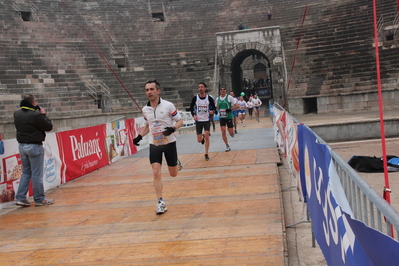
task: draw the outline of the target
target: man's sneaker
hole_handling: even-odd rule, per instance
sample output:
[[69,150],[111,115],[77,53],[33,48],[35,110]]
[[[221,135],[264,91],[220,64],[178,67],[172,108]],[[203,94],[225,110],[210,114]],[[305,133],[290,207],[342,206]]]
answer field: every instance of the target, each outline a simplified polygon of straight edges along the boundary
[[24,199],[26,200],[18,201],[17,200],[16,205],[23,206],[23,207],[27,207],[31,206],[31,204],[28,200]]
[[166,212],[167,210],[167,209],[166,205],[164,201],[162,201],[158,203],[156,207],[156,214],[162,214]]
[[52,199],[45,199],[41,202],[35,202],[35,206],[41,206],[50,205],[54,203],[54,200]]
[[210,158],[209,158],[208,154],[205,154],[205,160],[208,161],[209,161]]
[[227,152],[231,151],[230,146],[228,145],[226,145],[226,150],[225,151]]
[[234,133],[237,134],[237,130],[235,128]]
[[205,137],[206,136],[202,135],[202,139],[201,144],[204,145],[205,141]]
[[180,160],[178,160],[177,163],[178,167],[178,171],[181,171],[183,167],[183,166]]

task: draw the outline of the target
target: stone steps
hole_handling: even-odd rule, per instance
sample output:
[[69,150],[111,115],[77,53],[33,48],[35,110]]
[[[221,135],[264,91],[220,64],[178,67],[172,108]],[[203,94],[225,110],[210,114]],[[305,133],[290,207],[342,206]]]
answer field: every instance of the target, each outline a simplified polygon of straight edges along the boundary
[[[39,0],[34,3],[37,10],[36,21],[22,23],[10,5],[0,4],[0,18],[7,21],[0,31],[1,44],[0,49],[0,60],[5,62],[0,68],[0,82],[2,86],[1,91],[31,91],[35,93],[40,89],[45,90],[47,98],[57,99],[57,94],[64,96],[75,91],[85,91],[85,81],[95,82],[102,81],[110,88],[114,110],[132,107],[126,93],[86,38],[86,33],[101,52],[129,90],[134,90],[133,97],[140,99],[140,104],[147,102],[142,89],[144,82],[150,79],[157,79],[163,87],[171,88],[176,94],[161,93],[176,103],[189,103],[198,82],[203,81],[213,86],[214,58],[216,42],[215,32],[234,31],[239,21],[243,20],[245,24],[251,28],[270,26],[280,26],[289,65],[295,52],[296,39],[299,34],[305,3],[299,0],[284,2],[273,0],[242,1],[238,4],[228,1],[192,0],[175,0],[164,3],[165,13],[165,22],[153,22],[148,10],[148,3],[119,0],[112,1],[108,0],[83,2],[79,1],[68,3],[72,15],[59,3],[48,0]],[[358,1],[342,1],[312,0],[309,4],[301,47],[293,79],[301,87],[305,87],[313,75],[320,75],[320,68],[325,72],[323,90],[327,93],[333,93],[340,90],[350,90],[351,84],[355,87],[362,75],[374,77],[372,65],[372,29],[370,25],[370,4]],[[388,77],[395,75],[393,68],[397,68],[396,56],[387,50],[381,53],[384,60],[381,64]],[[118,53],[123,53],[126,44],[128,51],[127,64],[125,69],[119,69],[110,53],[111,44]],[[384,16],[384,21],[390,21],[392,17],[392,4],[387,1],[379,1],[378,9]],[[47,83],[32,71],[43,68],[55,83]],[[150,3],[154,12],[162,11],[160,3]],[[16,84],[18,79],[28,79],[37,83],[25,84]],[[267,9],[272,9],[273,18],[270,22],[266,20]],[[21,71],[19,73],[5,72],[13,69]],[[84,27],[85,33],[80,30]]]

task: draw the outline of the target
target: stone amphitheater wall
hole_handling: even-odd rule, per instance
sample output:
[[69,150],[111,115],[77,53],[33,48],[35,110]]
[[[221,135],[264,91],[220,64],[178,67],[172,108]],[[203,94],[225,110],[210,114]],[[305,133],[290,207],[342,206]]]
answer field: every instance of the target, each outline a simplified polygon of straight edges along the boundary
[[[303,28],[301,26],[306,3],[300,0],[239,0],[156,0],[152,1],[100,0],[53,1],[49,0],[14,0],[0,2],[0,107],[0,114],[3,118],[0,130],[7,138],[15,135],[11,126],[5,126],[12,122],[12,114],[18,107],[22,94],[31,93],[37,95],[41,105],[47,109],[50,117],[58,121],[55,131],[80,125],[70,122],[79,118],[87,125],[101,123],[110,116],[140,116],[139,110],[121,84],[121,82],[141,107],[147,102],[142,87],[148,79],[157,79],[163,87],[162,96],[184,109],[196,92],[197,83],[203,81],[207,83],[212,95],[217,95],[217,88],[221,80],[216,70],[221,68],[221,58],[216,55],[217,45],[216,33],[234,31],[241,20],[251,30],[268,27],[279,27],[285,67],[278,71],[274,68],[273,93],[275,101],[286,102],[291,113],[321,112],[341,112],[353,110],[372,110],[377,108],[375,98],[377,87],[373,25],[372,3],[359,0],[309,0]],[[377,3],[378,16],[383,19],[380,34],[380,59],[383,94],[389,109],[398,104],[396,95],[399,75],[399,57],[395,19],[398,4],[394,1],[382,0]],[[272,11],[272,20],[267,19],[267,11]],[[294,57],[296,66],[291,73]],[[62,120],[69,121],[66,127]],[[301,32],[301,41],[297,43]],[[290,88],[286,90],[290,79]]]

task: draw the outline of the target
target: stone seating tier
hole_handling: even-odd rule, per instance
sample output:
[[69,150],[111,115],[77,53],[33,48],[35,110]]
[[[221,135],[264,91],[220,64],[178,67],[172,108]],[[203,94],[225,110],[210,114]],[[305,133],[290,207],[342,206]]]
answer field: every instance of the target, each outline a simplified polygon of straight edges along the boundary
[[[300,27],[305,4],[301,0],[290,1],[288,9],[285,3],[276,0],[242,1],[237,6],[227,1],[192,0],[188,1],[178,0],[165,3],[165,22],[153,23],[146,4],[123,0],[68,3],[73,14],[72,17],[61,4],[46,0],[39,0],[34,2],[37,10],[34,22],[22,22],[9,5],[0,4],[1,20],[7,21],[9,28],[0,30],[0,36],[4,42],[0,49],[0,57],[7,63],[0,67],[0,85],[6,85],[0,91],[11,93],[42,92],[49,102],[59,100],[57,93],[63,93],[63,88],[67,88],[68,92],[80,91],[85,94],[85,82],[104,82],[110,89],[113,110],[128,109],[133,106],[123,89],[91,45],[78,25],[82,26],[115,71],[141,104],[145,104],[146,100],[141,89],[146,80],[156,78],[161,82],[162,86],[174,90],[175,94],[162,93],[165,98],[185,107],[190,102],[198,82],[204,81],[213,87],[214,57],[216,42],[215,33],[235,30],[238,22],[242,20],[251,28],[270,26],[280,26],[289,66],[295,53],[296,39],[300,31]],[[362,78],[374,76],[372,65],[372,44],[371,12],[370,5],[360,1],[339,1],[316,0],[310,1],[297,63],[293,79],[301,87],[306,87],[311,77],[319,74],[323,68],[323,93],[332,94],[342,91],[350,92],[355,83],[365,88],[368,84],[362,85]],[[117,52],[124,52],[125,44],[127,48],[127,64],[124,70],[118,68],[110,53],[111,44]],[[395,4],[379,0],[378,8],[386,21],[392,21],[392,11]],[[394,69],[388,74],[388,69],[392,64],[396,69],[395,56],[388,51],[381,53],[392,57],[381,62],[387,78],[395,76]],[[44,69],[54,82],[41,84],[43,80],[33,71]],[[15,84],[18,79],[32,79],[39,84]],[[272,7],[273,19],[267,22],[266,12]],[[8,70],[20,70],[18,74],[5,72]],[[301,90],[299,95],[305,94],[307,90]]]

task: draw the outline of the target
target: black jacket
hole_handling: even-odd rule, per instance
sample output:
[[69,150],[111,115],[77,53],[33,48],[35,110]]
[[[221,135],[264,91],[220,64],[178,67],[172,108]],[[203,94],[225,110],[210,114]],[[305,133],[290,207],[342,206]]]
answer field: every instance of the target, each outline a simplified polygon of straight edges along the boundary
[[53,129],[53,125],[50,119],[46,115],[39,112],[31,108],[22,107],[22,108],[14,113],[14,123],[17,131],[16,136],[18,143],[31,143],[40,144],[44,141],[46,136],[45,131],[50,131]]

